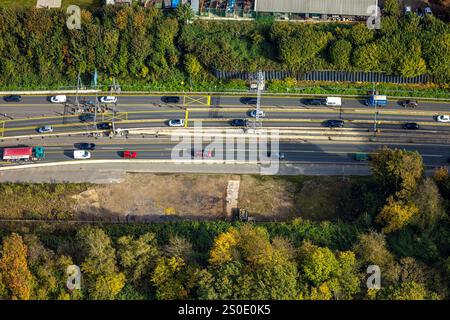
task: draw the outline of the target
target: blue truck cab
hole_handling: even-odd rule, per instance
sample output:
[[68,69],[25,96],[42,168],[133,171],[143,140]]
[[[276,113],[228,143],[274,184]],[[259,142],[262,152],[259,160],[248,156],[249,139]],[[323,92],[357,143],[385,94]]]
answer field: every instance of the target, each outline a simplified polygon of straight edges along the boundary
[[372,95],[366,100],[365,104],[368,106],[383,106],[387,105],[387,96],[385,95]]

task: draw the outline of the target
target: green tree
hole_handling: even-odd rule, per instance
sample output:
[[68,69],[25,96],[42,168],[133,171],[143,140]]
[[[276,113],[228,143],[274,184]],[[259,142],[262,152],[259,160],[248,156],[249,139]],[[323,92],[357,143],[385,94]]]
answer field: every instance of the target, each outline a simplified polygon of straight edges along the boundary
[[398,230],[402,228],[410,222],[412,218],[418,214],[419,210],[413,203],[407,203],[402,200],[397,200],[391,195],[387,200],[386,204],[376,218],[376,222],[384,225],[382,231],[387,234]]
[[373,40],[374,38],[374,31],[368,28],[366,24],[364,23],[359,23],[354,25],[351,29],[349,36],[349,40],[354,44],[360,46],[365,44]]
[[397,285],[394,285],[380,291],[378,297],[383,300],[423,300],[427,298],[428,294],[426,288],[422,285],[411,281],[407,282],[403,282]]
[[398,196],[408,199],[415,190],[420,179],[423,175],[424,169],[422,158],[418,152],[413,152],[400,149],[391,149],[384,147],[376,152],[373,156],[370,166],[372,172],[374,176],[387,192],[388,194],[399,193]]
[[359,70],[364,71],[379,71],[381,66],[380,61],[381,54],[379,46],[375,43],[371,43],[369,44],[363,45],[357,48],[353,52],[352,61],[354,66]]
[[83,259],[81,266],[82,271],[87,283],[87,290],[91,299],[112,299],[118,294],[125,284],[125,276],[117,270],[116,263],[115,250],[112,245],[112,241],[109,237],[102,229],[89,226],[81,228],[77,233],[77,238],[80,248],[80,252]]
[[200,74],[202,70],[202,66],[198,60],[195,56],[191,54],[187,54],[186,56],[185,54],[184,64],[186,73],[192,78],[197,78]]
[[359,266],[365,272],[369,265],[375,265],[379,266],[383,273],[381,281],[382,281],[381,286],[383,287],[397,282],[399,277],[400,270],[393,254],[388,250],[385,235],[371,231],[370,233],[362,234],[358,237],[358,242],[354,245],[353,250],[355,252]]
[[127,279],[135,284],[139,283],[144,275],[148,274],[154,266],[159,255],[159,252],[154,233],[147,233],[134,240],[131,236],[123,236],[117,240],[117,255],[119,263],[127,276]]
[[419,227],[422,231],[428,230],[432,230],[436,226],[440,219],[445,216],[445,212],[443,206],[442,198],[440,194],[439,190],[435,182],[431,178],[427,177],[421,181],[413,198],[413,201],[418,208],[419,212],[414,218],[412,222]]
[[384,2],[384,6],[383,11],[386,15],[390,16],[399,17],[401,13],[401,9],[398,0],[387,0]]
[[331,61],[335,67],[341,70],[347,70],[350,65],[350,60],[352,49],[352,45],[349,41],[341,39],[334,42],[330,49],[330,55]]

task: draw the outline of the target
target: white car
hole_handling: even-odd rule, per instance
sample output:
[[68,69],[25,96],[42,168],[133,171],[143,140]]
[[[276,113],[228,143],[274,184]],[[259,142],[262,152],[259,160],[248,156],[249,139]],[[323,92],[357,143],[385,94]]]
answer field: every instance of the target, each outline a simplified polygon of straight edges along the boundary
[[74,159],[87,159],[91,158],[91,153],[89,151],[85,150],[74,150],[74,154],[73,155]]
[[450,122],[450,115],[439,115],[436,117],[436,121],[439,122]]
[[40,127],[38,130],[39,133],[49,133],[53,132],[53,127],[49,125],[45,125],[47,126]]
[[169,121],[168,124],[171,127],[180,127],[184,126],[185,122],[183,119],[173,119]]
[[102,103],[116,103],[117,101],[117,97],[111,96],[101,96],[103,97],[99,97],[99,101]]
[[405,9],[405,15],[410,14],[412,13],[412,9],[411,6],[406,6]]
[[50,97],[50,102],[55,103],[65,103],[67,101],[67,97],[64,95],[58,95]]
[[261,110],[255,110],[251,111],[250,116],[256,118],[258,116],[260,118],[266,117],[265,116],[265,115],[264,111],[260,109]]

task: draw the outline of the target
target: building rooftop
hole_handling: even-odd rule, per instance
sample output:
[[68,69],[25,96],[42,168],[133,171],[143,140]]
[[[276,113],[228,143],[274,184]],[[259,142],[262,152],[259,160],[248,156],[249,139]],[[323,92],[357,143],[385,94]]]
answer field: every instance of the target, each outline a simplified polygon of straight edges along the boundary
[[370,16],[367,12],[369,6],[378,4],[378,0],[275,0],[255,0],[255,11],[260,12],[300,13],[323,14],[328,14],[358,16]]

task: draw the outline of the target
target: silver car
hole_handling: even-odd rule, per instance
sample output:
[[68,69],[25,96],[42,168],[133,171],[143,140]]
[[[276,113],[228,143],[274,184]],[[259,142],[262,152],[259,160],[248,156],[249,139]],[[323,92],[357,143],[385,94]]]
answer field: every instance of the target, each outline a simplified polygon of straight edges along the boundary
[[38,130],[39,133],[49,133],[53,132],[53,127],[49,125],[45,125],[47,126],[40,127]]

